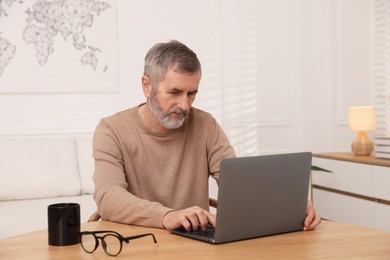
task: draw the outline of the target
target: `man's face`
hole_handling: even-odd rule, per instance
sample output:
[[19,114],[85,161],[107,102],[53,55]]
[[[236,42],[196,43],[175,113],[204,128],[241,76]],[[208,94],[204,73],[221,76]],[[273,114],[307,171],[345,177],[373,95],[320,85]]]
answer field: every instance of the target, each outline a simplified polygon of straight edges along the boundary
[[200,73],[189,73],[175,72],[172,70],[168,70],[164,79],[160,81],[155,92],[152,91],[150,96],[149,109],[162,126],[167,129],[176,129],[182,126],[195,99],[197,93],[200,80]]

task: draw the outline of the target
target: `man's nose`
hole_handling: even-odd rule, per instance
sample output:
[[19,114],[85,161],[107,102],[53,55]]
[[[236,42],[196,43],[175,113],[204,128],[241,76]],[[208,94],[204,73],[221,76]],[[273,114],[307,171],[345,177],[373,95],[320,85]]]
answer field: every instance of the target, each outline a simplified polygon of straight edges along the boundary
[[179,108],[180,108],[185,111],[188,111],[190,107],[191,106],[190,101],[187,95],[182,95],[180,98],[179,104]]

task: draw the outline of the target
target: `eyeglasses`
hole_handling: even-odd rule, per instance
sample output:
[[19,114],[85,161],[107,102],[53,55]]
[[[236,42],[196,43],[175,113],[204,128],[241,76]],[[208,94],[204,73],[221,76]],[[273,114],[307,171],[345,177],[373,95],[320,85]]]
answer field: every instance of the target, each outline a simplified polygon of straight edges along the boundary
[[[122,248],[123,242],[129,243],[131,239],[132,240],[147,236],[153,236],[154,243],[158,243],[155,237],[152,233],[142,234],[138,235],[129,237],[124,237],[120,234],[114,231],[86,231],[80,233],[81,239],[81,245],[85,252],[89,253],[93,253],[97,249],[99,245],[99,239],[101,240],[103,248],[107,255],[112,256],[117,256],[121,252]],[[106,234],[102,236],[97,236],[97,234]]]

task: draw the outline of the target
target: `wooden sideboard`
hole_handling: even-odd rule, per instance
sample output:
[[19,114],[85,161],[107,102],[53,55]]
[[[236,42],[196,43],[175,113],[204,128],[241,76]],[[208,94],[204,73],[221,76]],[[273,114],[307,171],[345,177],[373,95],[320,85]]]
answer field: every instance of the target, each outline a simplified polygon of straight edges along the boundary
[[333,171],[333,173],[329,173],[318,171],[312,171],[312,198],[315,206],[322,218],[326,219],[370,227],[385,231],[390,231],[390,160],[380,159],[369,156],[356,156],[349,152],[337,152],[333,153],[321,153],[313,154],[313,165],[321,167]]

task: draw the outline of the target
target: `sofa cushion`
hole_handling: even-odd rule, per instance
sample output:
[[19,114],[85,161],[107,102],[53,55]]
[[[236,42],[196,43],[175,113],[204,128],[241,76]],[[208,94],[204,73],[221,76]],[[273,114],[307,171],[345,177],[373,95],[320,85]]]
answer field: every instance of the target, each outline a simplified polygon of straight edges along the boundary
[[[2,213],[0,216],[0,239],[21,234],[23,233],[46,229],[48,228],[47,208],[50,204],[61,203],[76,203],[80,204],[80,217],[81,223],[85,223],[92,214],[92,213],[96,211],[96,205],[92,195],[83,195],[79,196],[64,197],[52,198],[47,198],[28,200],[6,201],[0,202],[0,212]],[[1,259],[1,252],[0,255],[0,260]]]
[[6,138],[0,138],[0,176],[2,181],[0,183],[0,201],[8,200],[41,198],[78,195],[81,191],[80,182],[77,166],[76,147],[74,138],[60,137],[47,138],[37,137],[28,137],[12,138],[8,137]]
[[78,162],[80,176],[81,182],[81,194],[93,194],[95,189],[93,181],[94,165],[94,160],[92,156],[92,136],[80,136],[76,138],[76,142]]

